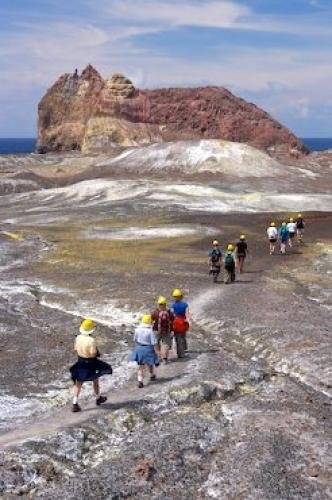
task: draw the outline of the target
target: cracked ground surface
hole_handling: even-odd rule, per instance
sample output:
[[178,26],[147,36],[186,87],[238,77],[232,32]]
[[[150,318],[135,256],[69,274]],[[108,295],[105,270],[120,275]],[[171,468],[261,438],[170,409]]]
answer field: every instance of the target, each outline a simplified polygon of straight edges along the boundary
[[[1,434],[0,487],[2,495],[27,495],[38,498],[132,498],[253,498],[257,499],[329,498],[331,494],[330,474],[331,440],[330,389],[330,316],[328,288],[331,219],[329,214],[306,214],[308,228],[305,247],[297,247],[285,257],[267,255],[266,243],[262,235],[267,216],[263,215],[172,214],[168,221],[219,227],[221,240],[226,243],[246,228],[251,254],[246,271],[234,285],[212,284],[207,276],[205,254],[210,237],[188,237],[151,242],[148,253],[140,242],[127,244],[130,251],[123,252],[109,243],[112,265],[104,266],[105,255],[100,249],[91,268],[86,270],[85,252],[92,253],[94,248],[81,246],[82,258],[76,251],[77,244],[83,245],[77,229],[29,226],[24,229],[24,240],[15,248],[11,242],[2,241],[3,250],[14,267],[1,273],[4,294],[9,281],[21,284],[14,294],[2,298],[3,324],[8,336],[2,336],[2,381],[7,393],[16,397],[17,406],[28,391],[33,404],[47,401],[33,415],[23,414],[20,420],[6,420]],[[174,361],[159,369],[157,382],[137,391],[133,368],[127,368],[126,357],[131,345],[131,331],[127,323],[109,324],[110,311],[103,312],[107,321],[99,329],[103,353],[118,370],[108,391],[109,402],[96,410],[88,399],[83,401],[84,411],[78,416],[69,413],[67,368],[72,359],[72,334],[79,320],[72,312],[80,309],[78,290],[82,290],[86,308],[92,300],[98,305],[117,291],[117,305],[129,312],[151,307],[161,288],[166,294],[176,283],[186,290],[194,318],[188,358],[183,362]],[[19,356],[28,350],[30,362],[24,365],[25,388],[16,377]],[[147,474],[136,472],[142,460],[149,464]],[[33,334],[27,335],[26,322],[31,321]],[[69,282],[70,294],[64,285]],[[167,260],[162,258],[167,248]]]

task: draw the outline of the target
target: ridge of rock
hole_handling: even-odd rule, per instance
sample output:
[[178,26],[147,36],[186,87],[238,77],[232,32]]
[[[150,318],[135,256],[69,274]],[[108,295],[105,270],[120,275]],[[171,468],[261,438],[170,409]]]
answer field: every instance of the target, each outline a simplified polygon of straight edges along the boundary
[[135,146],[167,141],[210,139],[223,139],[236,142],[243,142],[260,149],[269,151],[273,155],[297,156],[308,152],[303,143],[292,133],[259,107],[234,95],[228,90],[222,87],[176,88],[166,88],[151,90],[138,90],[126,76],[116,73],[105,81],[90,63],[79,76],[77,69],[73,74],[67,73],[61,76],[42,98],[38,107],[38,152],[78,150],[85,152],[106,152],[115,147]]

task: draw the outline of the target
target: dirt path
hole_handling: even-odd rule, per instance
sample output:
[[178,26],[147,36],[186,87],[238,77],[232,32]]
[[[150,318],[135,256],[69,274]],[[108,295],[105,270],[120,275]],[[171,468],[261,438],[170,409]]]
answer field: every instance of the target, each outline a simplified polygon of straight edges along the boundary
[[106,411],[108,412],[119,408],[145,402],[156,397],[161,391],[161,385],[163,390],[181,381],[181,378],[186,374],[186,370],[185,366],[190,362],[190,357],[184,362],[177,362],[175,358],[167,365],[161,365],[158,369],[158,378],[156,382],[145,385],[141,390],[137,388],[135,380],[131,380],[131,384],[108,394],[108,402],[98,408],[94,404],[94,396],[87,402],[82,402],[82,412],[78,413],[72,413],[70,404],[64,406],[53,412],[53,414],[38,420],[0,434],[0,447],[5,448],[19,444],[30,439],[40,438],[47,435],[81,423],[89,419],[100,416],[100,414]]

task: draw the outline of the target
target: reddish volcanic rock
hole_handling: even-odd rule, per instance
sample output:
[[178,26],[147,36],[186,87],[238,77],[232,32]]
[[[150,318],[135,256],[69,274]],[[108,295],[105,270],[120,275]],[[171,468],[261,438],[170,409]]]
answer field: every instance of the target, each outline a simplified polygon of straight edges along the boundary
[[103,151],[118,146],[133,146],[155,142],[198,139],[222,139],[239,142],[244,142],[261,149],[269,150],[276,153],[296,155],[307,152],[305,146],[296,136],[255,105],[235,96],[225,88],[219,87],[164,89],[137,91],[130,80],[118,73],[105,81],[90,64],[82,73],[66,74],[60,77],[42,99],[39,105],[38,140],[38,148],[40,152],[77,149],[85,151]]

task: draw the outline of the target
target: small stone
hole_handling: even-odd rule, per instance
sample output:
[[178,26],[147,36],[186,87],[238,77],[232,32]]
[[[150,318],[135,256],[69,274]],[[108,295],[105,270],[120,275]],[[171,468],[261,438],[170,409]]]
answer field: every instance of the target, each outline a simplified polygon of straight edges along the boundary
[[143,478],[147,481],[151,478],[155,470],[150,460],[145,459],[141,459],[138,463],[135,469],[135,473]]
[[311,466],[313,467],[309,467],[306,471],[306,474],[310,477],[318,477],[319,475],[319,468],[316,466]]

